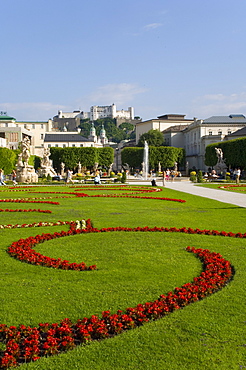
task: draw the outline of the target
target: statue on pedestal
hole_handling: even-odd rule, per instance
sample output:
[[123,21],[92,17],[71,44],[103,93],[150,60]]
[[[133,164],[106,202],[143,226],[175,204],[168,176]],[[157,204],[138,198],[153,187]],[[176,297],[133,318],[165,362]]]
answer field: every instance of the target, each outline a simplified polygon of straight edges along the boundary
[[30,156],[30,140],[27,136],[22,140],[21,145],[21,152],[18,156],[18,161],[16,167],[17,167],[16,174],[16,180],[19,182],[25,182],[29,183],[38,182],[38,176],[35,172],[35,171],[34,167],[28,164],[28,163]]
[[49,174],[52,177],[57,176],[56,172],[55,171],[52,166],[52,160],[49,159],[50,154],[50,148],[44,148],[43,157],[41,160],[41,169],[39,170],[39,174],[40,176],[44,176],[45,174],[46,178]]
[[227,167],[225,163],[225,159],[223,159],[223,152],[221,148],[215,148],[217,159],[217,163],[214,167],[214,171],[215,170],[217,174],[220,174],[226,177]]

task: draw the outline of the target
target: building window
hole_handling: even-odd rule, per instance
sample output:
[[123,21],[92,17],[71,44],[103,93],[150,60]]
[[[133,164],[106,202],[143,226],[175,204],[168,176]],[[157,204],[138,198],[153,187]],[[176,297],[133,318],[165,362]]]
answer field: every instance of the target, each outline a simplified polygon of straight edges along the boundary
[[220,129],[218,132],[218,135],[222,135],[222,131]]
[[44,127],[43,123],[42,125],[41,123],[41,129],[45,128]]
[[48,144],[49,149],[51,146],[51,144]]
[[231,130],[228,130],[228,135],[230,135],[232,133]]
[[42,139],[40,140],[43,140],[44,136],[42,133],[40,138]]
[[35,124],[32,124],[32,129],[35,129]]
[[212,135],[212,131],[210,129],[209,134],[210,135]]
[[83,147],[83,144],[80,144],[80,147]]
[[63,144],[63,148],[67,147],[66,146],[66,144]]
[[72,144],[72,147],[75,147],[75,144]]
[[55,147],[58,147],[58,144],[55,144]]
[[27,129],[27,124],[24,124],[24,128]]

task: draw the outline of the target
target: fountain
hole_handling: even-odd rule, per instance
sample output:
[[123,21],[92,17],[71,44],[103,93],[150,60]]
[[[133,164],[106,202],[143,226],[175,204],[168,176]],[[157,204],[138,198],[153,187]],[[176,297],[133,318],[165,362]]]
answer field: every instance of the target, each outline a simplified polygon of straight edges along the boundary
[[148,179],[149,167],[149,147],[147,141],[145,141],[144,144],[144,151],[142,167],[142,176],[144,180],[146,180]]

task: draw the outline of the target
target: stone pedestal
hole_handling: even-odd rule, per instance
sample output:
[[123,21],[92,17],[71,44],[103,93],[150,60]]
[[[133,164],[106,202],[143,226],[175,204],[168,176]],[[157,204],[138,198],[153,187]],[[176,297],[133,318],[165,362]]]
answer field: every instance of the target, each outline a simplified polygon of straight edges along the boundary
[[38,175],[37,175],[33,166],[27,165],[29,166],[18,166],[17,169],[16,174],[16,178],[17,182],[32,183],[37,183],[38,181]]

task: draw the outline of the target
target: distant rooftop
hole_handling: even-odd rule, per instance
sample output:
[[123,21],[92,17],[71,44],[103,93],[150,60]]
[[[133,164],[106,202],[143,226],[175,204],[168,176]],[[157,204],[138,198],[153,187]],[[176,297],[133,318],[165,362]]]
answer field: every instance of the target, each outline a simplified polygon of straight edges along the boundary
[[50,133],[52,134],[46,133],[45,136],[44,142],[88,142],[92,141],[78,134],[74,133]]
[[220,124],[227,123],[225,124],[232,123],[245,123],[246,125],[246,117],[242,114],[231,114],[228,116],[213,116],[203,121],[203,124],[216,123],[214,124],[222,123]]
[[182,131],[188,127],[188,125],[174,125],[176,126],[171,126],[166,129],[162,131],[163,133],[168,132],[178,132]]
[[[13,117],[11,117],[5,114],[1,114],[0,116],[0,120],[3,121],[12,121],[12,120],[16,121],[17,120]],[[4,113],[2,112],[0,112],[0,113]]]
[[179,119],[177,120],[184,120],[185,115],[177,114],[167,114],[159,116],[156,118],[161,119],[175,120]]
[[231,137],[236,136],[240,136],[244,137],[245,136],[246,138],[246,127],[243,127],[243,128],[236,131],[229,135],[228,136],[230,137],[233,136]]

